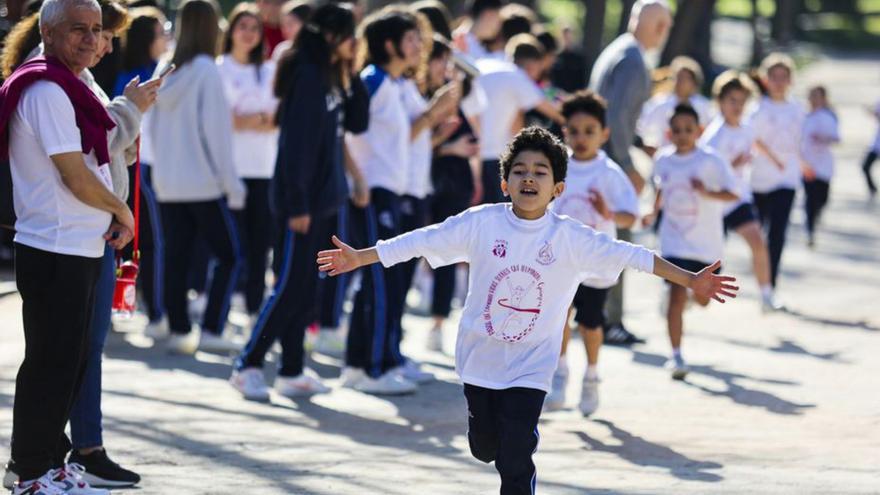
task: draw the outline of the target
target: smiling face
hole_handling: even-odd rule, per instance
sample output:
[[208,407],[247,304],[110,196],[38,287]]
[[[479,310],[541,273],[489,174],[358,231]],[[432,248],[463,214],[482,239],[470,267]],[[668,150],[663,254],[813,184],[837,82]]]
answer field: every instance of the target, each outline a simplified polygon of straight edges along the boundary
[[676,147],[678,153],[686,153],[692,151],[695,147],[700,134],[700,127],[697,121],[692,115],[684,114],[680,114],[673,117],[670,121],[670,140]]
[[70,69],[77,74],[92,64],[99,51],[102,28],[101,12],[99,10],[83,7],[68,9],[65,13],[64,20],[56,25],[44,28],[41,33],[47,54],[55,56]]
[[515,156],[507,178],[502,180],[501,185],[503,193],[511,198],[515,212],[520,218],[531,219],[540,218],[544,213],[551,200],[561,194],[564,189],[564,182],[555,182],[550,161],[546,155],[538,151],[530,150],[524,150]]
[[603,127],[601,123],[595,116],[583,112],[579,112],[570,116],[566,121],[565,127],[563,129],[566,144],[571,148],[575,159],[583,161],[590,160],[596,157],[600,148],[605,144],[609,137],[609,129]]

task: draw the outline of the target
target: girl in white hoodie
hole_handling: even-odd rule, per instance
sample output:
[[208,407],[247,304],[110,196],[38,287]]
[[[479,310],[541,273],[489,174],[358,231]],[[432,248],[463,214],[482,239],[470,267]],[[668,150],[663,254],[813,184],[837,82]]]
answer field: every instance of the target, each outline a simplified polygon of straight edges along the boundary
[[[161,213],[165,235],[165,303],[172,335],[169,341],[169,351],[191,355],[196,349],[226,351],[234,349],[234,344],[222,338],[231,298],[242,262],[242,254],[234,219],[230,210],[239,210],[244,207],[246,189],[235,170],[232,146],[232,117],[215,60],[219,28],[219,9],[213,0],[188,0],[181,6],[175,52],[170,62],[177,68],[165,81],[147,126],[154,159],[152,178]],[[194,256],[192,245],[201,237],[215,260],[207,306],[201,324],[201,340],[192,333],[187,308],[187,273]],[[170,61],[164,61],[156,70],[161,73]]]

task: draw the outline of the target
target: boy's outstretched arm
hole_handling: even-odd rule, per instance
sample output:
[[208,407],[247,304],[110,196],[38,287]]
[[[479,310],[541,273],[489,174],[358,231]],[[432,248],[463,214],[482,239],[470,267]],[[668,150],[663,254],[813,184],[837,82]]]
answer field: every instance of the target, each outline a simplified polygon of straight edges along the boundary
[[669,281],[690,289],[697,295],[708,299],[713,299],[721,303],[726,302],[723,297],[735,298],[739,287],[731,284],[736,281],[735,277],[714,274],[713,271],[720,267],[720,260],[696,273],[681,269],[659,256],[654,257],[654,274]]
[[317,261],[320,272],[329,272],[329,275],[334,276],[355,270],[359,267],[376,263],[380,261],[376,248],[374,247],[358,250],[346,244],[334,235],[331,240],[338,249],[324,250],[319,252],[317,256]]

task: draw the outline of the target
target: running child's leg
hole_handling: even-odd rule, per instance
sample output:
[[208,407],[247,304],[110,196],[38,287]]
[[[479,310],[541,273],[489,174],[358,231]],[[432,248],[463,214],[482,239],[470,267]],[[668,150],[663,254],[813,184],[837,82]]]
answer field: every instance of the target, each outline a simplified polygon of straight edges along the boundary
[[468,430],[467,434],[470,450],[474,458],[486,463],[495,461],[498,450],[498,421],[495,404],[495,396],[497,391],[464,383],[464,392],[467,403],[468,413]]
[[766,244],[762,236],[760,224],[756,221],[752,221],[742,225],[735,230],[746,242],[752,251],[753,270],[760,288],[770,287],[770,270],[769,257]]
[[536,452],[539,440],[538,423],[545,393],[536,389],[517,387],[498,391],[496,409],[498,417],[498,447],[495,460],[495,466],[501,477],[501,495],[532,495],[535,491],[537,478],[532,456]]
[[671,284],[669,292],[669,303],[667,313],[668,332],[671,346],[674,353],[681,348],[683,329],[683,315],[687,299],[687,289],[679,285]]
[[871,176],[871,169],[874,162],[878,158],[878,153],[872,150],[868,152],[866,156],[862,165],[862,168],[870,194],[873,196],[877,191],[877,187]]

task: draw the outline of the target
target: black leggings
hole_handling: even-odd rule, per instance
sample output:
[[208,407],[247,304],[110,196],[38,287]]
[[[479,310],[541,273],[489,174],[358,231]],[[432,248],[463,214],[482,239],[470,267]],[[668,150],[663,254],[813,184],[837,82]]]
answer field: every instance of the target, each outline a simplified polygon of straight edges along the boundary
[[811,181],[804,180],[805,204],[807,230],[810,235],[814,234],[816,225],[823,210],[827,203],[829,195],[829,182],[819,179],[815,179]]
[[795,195],[795,190],[784,188],[765,193],[754,193],[754,201],[759,213],[759,219],[767,233],[767,240],[771,269],[771,284],[776,287],[777,277],[780,270],[781,259],[786,239],[786,233]]
[[274,220],[269,207],[269,188],[271,179],[244,178],[247,191],[245,209],[235,212],[238,228],[240,233],[245,254],[245,266],[243,286],[248,314],[253,315],[258,313],[264,297],[266,288],[265,278],[268,261],[268,252],[272,244],[274,225]]
[[[456,264],[434,268],[434,283],[432,299],[432,316],[445,318],[449,316],[451,309],[451,302],[454,294],[456,279]],[[431,200],[431,222],[440,223],[450,217],[458,214],[468,208],[472,194],[472,189],[463,187],[463,194],[450,194],[434,196]]]
[[876,150],[869,151],[864,160],[862,167],[869,190],[873,194],[877,192],[877,187],[871,176],[871,168],[878,155]]

